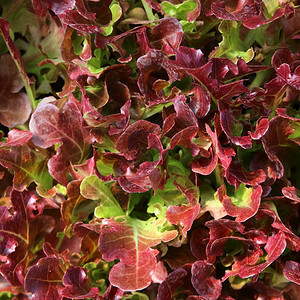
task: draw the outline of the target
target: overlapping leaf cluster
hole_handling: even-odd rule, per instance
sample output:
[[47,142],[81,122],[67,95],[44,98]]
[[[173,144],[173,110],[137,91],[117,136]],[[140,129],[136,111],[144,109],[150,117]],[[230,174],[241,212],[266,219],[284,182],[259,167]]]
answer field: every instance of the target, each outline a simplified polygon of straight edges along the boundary
[[299,19],[300,9],[298,1],[260,0],[235,1],[187,0],[174,1],[134,0],[0,0],[0,121],[3,130],[0,136],[0,247],[1,299],[186,299],[296,299],[300,288],[299,236],[300,142],[299,96],[300,86]]

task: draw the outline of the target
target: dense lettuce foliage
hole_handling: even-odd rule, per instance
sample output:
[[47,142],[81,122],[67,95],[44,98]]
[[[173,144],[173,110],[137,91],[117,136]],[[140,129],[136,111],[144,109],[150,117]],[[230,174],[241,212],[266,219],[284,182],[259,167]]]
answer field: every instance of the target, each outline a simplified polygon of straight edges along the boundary
[[188,0],[0,0],[0,205],[0,299],[33,299],[37,300],[70,299],[156,299],[160,300],[183,299],[195,300],[240,299],[297,299],[300,292],[300,225],[300,120],[299,105],[300,83],[300,1],[271,0],[238,0],[234,1]]

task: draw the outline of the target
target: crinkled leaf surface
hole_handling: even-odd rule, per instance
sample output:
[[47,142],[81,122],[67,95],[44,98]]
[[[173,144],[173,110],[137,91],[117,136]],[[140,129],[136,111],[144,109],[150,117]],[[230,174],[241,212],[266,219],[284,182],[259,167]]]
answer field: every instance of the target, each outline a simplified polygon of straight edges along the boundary
[[177,206],[169,206],[167,211],[166,213],[166,217],[169,222],[173,224],[177,224],[183,226],[183,231],[187,232],[191,227],[193,222],[198,215],[200,207],[199,203],[193,207],[191,205],[185,206],[184,205],[179,207]]
[[268,242],[265,246],[265,251],[267,252],[266,261],[260,264],[254,265],[248,265],[246,264],[240,268],[239,272],[239,276],[243,278],[244,278],[258,274],[267,267],[279,257],[285,249],[286,247],[286,243],[283,232],[278,232],[278,233],[268,238]]
[[104,259],[108,261],[118,259],[121,261],[113,267],[109,276],[110,282],[123,290],[139,290],[148,286],[151,281],[151,277],[156,265],[155,250],[151,249],[162,241],[169,241],[173,239],[177,236],[177,231],[168,231],[160,232],[159,227],[163,228],[164,219],[143,221],[127,218],[120,219],[108,219],[101,221],[104,226],[100,234],[99,241],[99,249]]
[[62,290],[62,294],[64,297],[71,298],[79,299],[92,298],[98,296],[99,292],[98,288],[96,287],[91,288],[91,284],[88,277],[87,276],[87,270],[83,268],[77,267],[69,267],[66,272],[63,278],[63,285],[66,287]]
[[300,283],[300,264],[295,261],[287,261],[285,264],[283,273],[286,278],[295,283],[298,284]]
[[189,282],[191,277],[191,265],[187,265],[182,268],[179,268],[171,273],[169,275],[162,283],[159,287],[158,292],[158,299],[161,300],[163,299],[170,300],[172,299],[175,292],[177,288]]
[[33,294],[33,299],[39,299],[37,300],[46,299],[48,300],[53,299],[62,299],[61,293],[63,288],[62,283],[62,267],[60,261],[57,257],[53,256],[49,256],[44,258],[41,258],[37,264],[29,269],[25,279],[25,289]]
[[255,215],[259,208],[262,191],[261,185],[253,188],[248,188],[243,184],[241,184],[237,191],[233,193],[233,195],[229,197],[225,195],[221,195],[222,191],[218,191],[220,196],[219,197],[223,204],[224,208],[229,215],[236,217],[236,222],[241,222],[245,221],[254,215]]
[[262,0],[213,1],[187,0],[176,1],[134,0],[38,0],[10,1],[0,0],[0,224],[0,272],[2,277],[0,297],[43,299],[173,299],[296,299],[299,293],[299,268],[297,256],[300,249],[299,224],[300,156],[299,93],[300,89],[299,20],[299,6],[296,1]]
[[194,287],[200,296],[201,296],[207,299],[218,299],[221,293],[222,288],[222,284],[220,280],[215,279],[211,274],[213,270],[213,265],[205,261],[201,261],[199,260],[194,263],[191,270],[192,276],[191,281]]
[[68,102],[60,101],[58,105],[62,104],[61,109],[53,103],[40,103],[33,114],[29,124],[29,128],[33,135],[32,140],[35,145],[42,148],[48,148],[54,144],[61,143],[61,145],[57,150],[56,154],[52,156],[48,163],[49,173],[57,180],[65,185],[68,182],[66,177],[70,162],[75,163],[80,163],[86,158],[90,148],[88,139],[87,132],[82,126],[82,117],[80,112],[74,103],[69,101]]
[[52,217],[43,215],[39,215],[38,207],[36,202],[37,198],[33,193],[28,191],[20,192],[13,190],[10,196],[13,210],[11,215],[6,206],[1,206],[1,226],[0,233],[2,238],[0,247],[2,256],[6,257],[6,262],[0,266],[0,272],[13,286],[22,286],[24,283],[24,275],[29,263],[33,256],[31,249],[32,244],[39,235],[42,236],[50,233],[54,228],[54,221]]
[[11,147],[11,146],[15,147],[17,146],[21,146],[25,144],[31,139],[32,135],[32,133],[28,131],[14,129],[8,132],[8,136],[6,141],[2,143],[0,143],[0,148]]
[[41,152],[34,151],[34,149],[26,144],[20,146],[13,146],[9,149],[0,149],[0,164],[5,167],[14,170],[14,177],[13,184],[15,189],[19,191],[23,191],[30,183],[35,182],[41,185],[47,190],[52,187],[52,178],[49,173],[47,169],[47,163],[48,159],[46,155]]

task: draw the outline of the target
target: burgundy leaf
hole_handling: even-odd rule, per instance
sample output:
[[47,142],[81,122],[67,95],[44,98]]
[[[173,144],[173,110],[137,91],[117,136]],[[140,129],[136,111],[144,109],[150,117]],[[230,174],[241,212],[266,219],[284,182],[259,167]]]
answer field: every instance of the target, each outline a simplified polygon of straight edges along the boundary
[[259,14],[260,10],[260,2],[255,0],[251,0],[249,1],[238,1],[238,3],[235,9],[233,11],[230,6],[230,11],[227,10],[225,1],[217,2],[213,2],[211,6],[211,10],[212,12],[217,18],[222,19],[229,20],[244,21],[249,19]]
[[299,294],[300,290],[300,286],[298,284],[290,283],[287,287],[283,289],[283,293],[292,299],[297,298]]
[[170,142],[170,149],[174,149],[176,147],[174,146],[180,145],[185,146],[185,147],[190,149],[193,156],[196,156],[199,152],[199,148],[196,144],[192,142],[192,139],[197,135],[198,129],[196,126],[192,126],[184,129],[183,129],[179,132],[173,136]]
[[76,180],[82,180],[86,178],[88,176],[93,175],[95,169],[97,156],[97,152],[96,154],[94,150],[94,156],[89,159],[87,159],[84,163],[75,165],[71,164],[71,168],[72,168],[71,172],[70,172],[73,179]]
[[[285,92],[287,91],[288,87],[286,80],[285,80],[279,76],[278,76],[265,84],[265,91],[261,90],[260,90],[255,94],[255,98],[263,98],[264,111],[267,107],[267,109],[271,110],[274,105],[278,106],[278,102],[282,101]],[[265,112],[264,114],[263,112],[263,116],[266,116]]]
[[220,116],[221,124],[222,128],[227,136],[232,142],[233,143],[245,149],[248,149],[252,147],[252,144],[250,136],[236,136],[232,134],[231,129],[233,125],[235,122],[233,119],[232,114],[226,109],[222,109],[220,112]]
[[120,185],[125,192],[130,193],[143,193],[147,191],[151,188],[151,185],[150,176],[146,175],[142,176],[139,175],[139,176],[129,170],[125,174],[125,175],[119,177],[118,180],[119,185]]
[[270,225],[274,228],[283,232],[286,238],[287,246],[291,249],[295,251],[299,251],[300,249],[300,238],[284,225],[280,218],[279,218],[275,205],[270,202],[268,202],[262,204],[260,209],[255,217],[259,220],[267,216],[271,217],[273,219],[273,223]]
[[256,129],[254,133],[250,132],[249,133],[249,134],[253,140],[259,140],[267,131],[269,127],[269,123],[268,119],[264,118],[261,118],[256,125]]
[[92,34],[92,33],[101,32],[101,28],[98,27],[93,20],[87,19],[84,17],[78,12],[74,10],[66,10],[59,15],[61,21],[71,27],[79,31]]
[[70,27],[67,27],[66,31],[65,31],[61,47],[61,53],[62,57],[66,62],[71,63],[73,59],[79,59],[79,56],[75,54],[72,43],[72,34],[74,33],[74,29]]
[[175,292],[177,288],[191,281],[191,269],[190,265],[186,265],[176,270],[169,274],[167,278],[161,283],[158,289],[158,300],[172,300]]
[[218,162],[218,157],[212,148],[210,148],[210,155],[207,159],[207,157],[200,157],[199,159],[195,159],[192,163],[192,171],[199,174],[204,175],[208,175],[212,173],[216,167]]
[[231,270],[226,270],[224,278],[223,276],[222,281],[225,281],[229,277],[238,275],[241,268],[246,265],[252,265],[256,264],[263,252],[260,247],[255,241],[238,237],[229,237],[227,238],[221,238],[215,241],[212,245],[212,252],[215,251],[215,255],[223,255],[223,248],[227,240],[234,240],[238,241],[243,242],[242,254],[238,256],[236,254],[234,257],[234,262]]
[[162,133],[161,135],[164,136],[166,134],[174,127],[175,123],[176,113],[173,113],[169,115],[164,119]]
[[48,12],[48,9],[47,4],[49,4],[45,1],[37,0],[32,0],[32,5],[38,17],[42,17],[46,16],[47,12]]
[[[33,182],[40,184],[47,192],[52,186],[52,179],[48,172],[46,167],[48,159],[45,153],[36,151],[31,147],[26,144],[22,146],[13,146],[9,149],[5,148],[0,150],[0,164],[5,168],[14,170],[14,175],[13,184],[14,188],[18,191],[22,191]],[[13,143],[12,141],[9,143]]]
[[185,97],[183,95],[177,96],[179,97],[174,98],[174,108],[176,112],[175,123],[177,130],[181,130],[186,128],[187,127],[198,127],[198,123],[195,115],[191,109],[186,103]]
[[248,88],[244,86],[243,81],[244,80],[240,80],[234,82],[222,85],[219,85],[219,89],[215,91],[212,91],[214,98],[218,99],[222,99],[223,101],[227,101],[227,102],[232,100],[232,98],[240,95],[243,93],[247,93],[248,95],[249,91]]
[[154,255],[150,255],[145,252],[141,251],[137,258],[134,265],[128,264],[120,263],[112,268],[110,272],[109,279],[112,284],[113,285],[120,288],[120,289],[125,291],[127,290],[132,291],[139,290],[145,288],[150,285],[152,279],[151,276],[155,270],[156,264],[156,260]]
[[136,34],[138,43],[140,44],[140,48],[142,48],[141,52],[142,54],[143,55],[149,51],[149,41],[147,36],[146,35],[145,31],[147,31],[147,28],[139,26],[132,29],[126,31],[118,35],[106,36],[101,35],[103,34],[96,33],[94,42],[95,42],[96,47],[103,49],[104,49],[107,44],[112,44],[116,47],[119,52],[121,56],[121,61],[118,59],[121,63],[122,61],[126,62],[130,61],[132,58],[131,53],[128,58],[126,55],[126,51],[127,50],[123,49],[122,44],[125,38],[134,34]]
[[154,178],[157,174],[156,167],[162,163],[163,155],[164,151],[161,143],[158,137],[155,134],[151,133],[148,136],[148,145],[147,149],[155,148],[159,151],[159,155],[158,159],[152,162],[146,161],[140,164],[138,170],[134,173],[128,166],[123,176],[118,177],[118,181],[123,190],[129,193],[139,193],[147,191],[151,188],[151,186],[155,189],[156,185],[157,187],[156,181],[160,182],[159,178]]
[[157,125],[144,120],[139,120],[128,127],[124,133],[119,137],[116,143],[116,149],[122,153],[126,159],[131,160],[135,158],[143,152],[147,148],[148,144],[147,138],[150,133],[156,134],[156,135],[160,134],[160,127]]
[[177,225],[181,225],[183,228],[183,232],[186,232],[185,233],[190,230],[194,220],[197,218],[200,208],[200,204],[198,204],[193,207],[190,205],[174,206],[172,205],[168,207],[166,214],[166,219],[171,223]]
[[277,178],[281,178],[283,175],[283,171],[281,165],[278,161],[271,161],[264,152],[258,152],[252,161],[251,161],[249,169],[252,171],[258,170],[262,169],[266,175],[267,177],[264,183],[261,184],[264,190],[264,195],[268,194],[270,191],[270,186],[274,183]]
[[[126,161],[123,155],[119,157],[119,161],[116,161],[115,166],[114,165],[116,171],[122,175],[118,179],[118,181],[123,190],[130,193],[135,192],[144,192],[148,190],[153,186],[154,189],[160,185],[160,181],[164,179],[160,176],[155,178],[159,171],[155,168],[162,163],[164,150],[162,146],[161,142],[159,138],[156,134],[152,133],[147,133],[144,129],[138,130],[136,129],[140,127],[139,125],[145,125],[149,124],[154,125],[146,121],[138,121],[135,123],[133,123],[138,125],[129,136],[128,142],[132,140],[134,144],[132,145],[139,148],[134,152],[134,149],[130,149],[131,153],[135,153],[136,153],[137,157],[131,157],[136,160],[146,160],[142,157],[147,157],[147,149],[157,149],[159,152],[159,157],[154,161],[145,161],[141,163],[136,171],[135,171],[133,167],[134,161]],[[125,142],[127,137],[126,135],[133,129],[129,127],[127,131],[117,140],[117,144],[120,141]],[[145,150],[145,145],[143,145],[143,140],[147,139],[148,146]],[[161,129],[158,127],[152,126],[154,131]],[[141,144],[135,146],[136,142],[138,142]],[[124,146],[120,143],[120,149]],[[137,138],[134,138],[134,135],[137,135]],[[120,164],[121,159],[124,161]],[[130,153],[128,150],[127,153]],[[122,168],[118,170],[118,168]]]
[[299,285],[300,285],[300,264],[294,261],[287,261],[285,264],[283,272],[284,276],[289,280]]
[[49,234],[54,229],[54,221],[52,217],[38,215],[42,212],[37,210],[36,197],[32,192],[26,191],[21,193],[13,190],[10,196],[13,211],[12,215],[7,208],[1,205],[0,231],[1,239],[0,245],[1,255],[7,258],[6,263],[0,266],[0,272],[13,286],[22,286],[24,282],[24,275],[32,254],[30,250],[31,243],[37,239],[38,241],[37,235],[42,239],[45,234]]
[[[244,92],[248,93],[248,89],[243,85],[243,81],[238,81],[223,85],[222,86],[221,82],[227,73],[232,73],[236,75],[238,74],[238,67],[228,59],[218,58],[213,58],[209,60],[206,64],[203,64],[201,57],[202,52],[197,54],[197,60],[193,62],[189,58],[185,63],[181,62],[186,58],[186,51],[183,52],[183,56],[181,59],[181,52],[179,51],[174,62],[172,62],[172,66],[179,72],[183,74],[189,74],[193,79],[207,90],[212,94],[214,98],[227,100]],[[199,63],[199,66],[195,67],[195,63]],[[197,52],[194,53],[194,57]]]
[[[232,270],[236,270],[235,269],[239,270],[240,266],[244,265],[245,264],[255,264],[257,261],[260,255],[263,253],[257,243],[251,240],[242,238],[240,237],[231,236],[229,237],[222,237],[214,241],[211,245],[210,250],[213,255],[218,256],[223,256],[224,254],[224,246],[226,246],[226,243],[232,241],[236,241],[241,242],[242,245],[240,247],[242,251],[243,251],[241,255],[240,256],[236,255],[234,256],[235,262],[232,267]],[[233,271],[229,271],[229,275],[227,273],[222,279],[223,282],[228,276],[233,276]],[[236,245],[236,249],[240,248],[237,246]],[[250,250],[251,247],[254,250]]]
[[52,10],[54,13],[58,15],[62,13],[66,10],[70,10],[74,8],[75,4],[75,0],[61,0],[63,1],[57,0],[47,0],[43,1],[39,0],[32,0],[32,3],[37,15],[40,17],[42,17],[46,16],[48,9]]
[[214,119],[215,123],[215,132],[212,131],[210,127],[206,124],[206,130],[210,137],[213,145],[213,151],[215,151],[219,159],[220,163],[223,167],[226,170],[229,166],[232,160],[232,158],[231,157],[236,155],[235,151],[231,148],[226,147],[226,148],[222,146],[218,138],[221,133],[221,129],[219,116],[216,114]]
[[168,57],[160,51],[152,49],[145,55],[140,57],[137,61],[137,66],[140,71],[140,75],[137,83],[141,92],[145,95],[147,101],[157,101],[158,97],[155,92],[152,88],[150,82],[154,83],[154,81],[159,78],[153,77],[153,72],[161,70],[165,70],[171,82],[175,81],[179,77],[170,63]]
[[155,252],[149,248],[155,246],[162,241],[169,241],[176,237],[178,231],[165,231],[161,234],[156,228],[165,220],[161,219],[156,221],[143,221],[126,218],[121,220],[107,219],[101,222],[105,226],[101,231],[99,239],[99,249],[104,260],[111,261],[117,259],[121,260],[118,264],[114,265],[110,272],[109,278],[112,285],[116,286],[125,291],[128,290],[132,291],[142,289],[148,286],[151,282],[151,276],[156,266]]
[[[218,81],[213,75],[215,64],[213,64],[217,61],[214,59],[212,60],[211,60],[207,63],[197,68],[194,67],[194,63],[193,61],[192,66],[180,65],[176,65],[177,68],[182,72],[187,73],[193,77],[197,83],[201,84],[205,88],[210,92],[214,90],[218,90],[218,85],[219,87]],[[222,76],[223,74],[222,72],[221,74],[218,78]],[[227,73],[224,73],[224,77],[225,75]]]
[[195,256],[192,253],[189,245],[187,244],[183,244],[185,245],[181,245],[179,248],[173,247],[169,247],[167,254],[164,256],[164,260],[172,270],[175,270],[184,267],[184,265],[194,263],[196,260]]
[[[262,245],[266,244],[268,239],[268,235],[262,230],[251,230],[244,233],[244,235],[248,237],[250,239],[257,243],[257,244]],[[258,212],[257,216],[259,214]]]
[[130,111],[131,101],[129,100],[121,107],[120,112],[121,116],[120,118],[116,118],[115,126],[116,127],[112,126],[110,128],[109,134],[112,135],[119,134],[123,132],[129,125],[130,119]]
[[281,178],[283,174],[284,167],[281,161],[285,155],[286,150],[286,146],[292,144],[292,142],[288,140],[288,136],[294,133],[294,129],[289,125],[289,118],[284,118],[280,116],[275,116],[269,123],[269,128],[261,140],[266,154],[271,161],[275,163],[278,167],[276,166],[277,171],[279,176],[281,176],[276,178]]
[[81,222],[77,222],[79,223],[74,224],[73,229],[76,235],[76,238],[82,238],[80,246],[80,249],[83,255],[81,256],[80,261],[82,264],[86,263],[91,262],[100,258],[101,258],[101,254],[98,250],[98,242],[100,230],[100,225],[98,224],[86,224]]
[[261,196],[262,192],[262,187],[259,185],[253,188],[246,188],[242,184],[233,197],[224,196],[226,197],[221,196],[218,189],[218,195],[228,215],[235,217],[237,222],[243,222],[250,218],[256,214],[260,205]]
[[297,194],[297,191],[295,187],[293,186],[289,187],[286,187],[282,188],[282,194],[286,197],[294,201],[299,202],[300,202],[300,198]]
[[238,59],[237,64],[238,70],[238,74],[234,73],[228,74],[226,75],[226,79],[233,78],[236,76],[241,76],[246,75],[264,70],[271,68],[268,66],[257,64],[255,64],[251,65],[249,61],[248,65],[243,59]]
[[37,300],[45,300],[62,299],[62,288],[63,290],[62,281],[62,267],[60,261],[57,257],[53,256],[48,256],[39,260],[37,264],[28,269],[25,279],[25,285],[24,283],[25,290],[32,293],[32,299]]
[[168,55],[175,54],[180,45],[182,41],[183,35],[183,31],[182,27],[180,23],[177,19],[169,17],[170,18],[164,18],[158,25],[154,26],[150,39],[150,45],[155,48],[161,50]]
[[248,19],[243,22],[243,25],[248,28],[251,29],[255,29],[261,26],[272,22],[277,19],[282,17],[283,16],[288,16],[294,13],[294,8],[287,3],[286,4],[284,8],[278,8],[274,14],[270,19],[266,19],[263,13],[262,9],[261,9],[259,14]]
[[199,260],[205,260],[206,258],[206,247],[209,240],[209,232],[207,228],[203,227],[199,228],[195,228],[192,232],[190,243],[190,246],[192,254]]
[[278,50],[273,54],[271,64],[272,62],[272,65],[275,70],[279,68],[282,64],[287,64],[290,66],[292,66],[293,62],[293,55],[291,51],[287,48],[283,48]]
[[299,66],[295,71],[295,74],[292,75],[291,73],[290,66],[286,63],[285,63],[281,65],[275,70],[280,78],[281,79],[282,79],[289,85],[297,90],[300,90],[300,70]]
[[190,103],[192,111],[193,111],[198,118],[204,118],[208,113],[210,109],[210,104],[211,100],[209,92],[200,85],[196,84],[195,84],[192,90],[192,91],[195,95],[191,97]]
[[237,231],[241,233],[243,233],[245,227],[240,223],[226,219],[217,219],[219,220],[214,220],[206,222],[205,224],[209,229],[209,237],[210,239],[207,245],[206,249],[206,253],[208,261],[209,262],[214,262],[215,258],[215,256],[211,254],[211,246],[215,240],[228,236],[231,236],[233,233],[233,231]]
[[30,130],[33,134],[32,140],[35,145],[42,148],[48,148],[57,143],[62,143],[57,152],[48,162],[49,173],[57,180],[65,185],[68,183],[66,176],[70,163],[81,163],[87,156],[90,150],[88,133],[82,126],[82,117],[77,107],[74,103],[69,101],[65,103],[62,101],[58,101],[56,105],[62,105],[61,109],[52,102],[48,103],[40,103],[32,116],[29,125]]
[[106,291],[102,296],[103,300],[119,299],[123,296],[124,292],[120,289],[110,284]]
[[[92,100],[88,96],[84,89],[82,88],[82,111],[84,115],[84,119],[91,128],[96,127],[101,128],[105,133],[110,125],[109,135],[114,135],[121,134],[126,128],[129,124],[130,118],[130,110],[131,102],[129,99],[120,109],[120,113],[113,114],[106,116],[101,115],[98,111],[94,109],[93,105],[91,105],[90,100]],[[123,95],[129,92],[127,86],[119,82],[113,82],[115,91],[113,95],[110,93],[109,97],[115,97],[119,99],[121,98],[120,94],[122,93],[123,97],[127,99],[128,97]],[[125,90],[119,90],[118,85],[124,86]],[[113,75],[116,77],[116,74]]]
[[276,299],[284,299],[282,295],[282,291],[279,290],[275,288],[271,287],[266,284],[261,280],[256,280],[258,281],[253,281],[248,283],[242,288],[241,292],[240,297],[244,298],[247,297],[263,297],[261,298],[267,297]]
[[230,184],[235,186],[236,190],[239,187],[240,183],[244,183],[248,185],[255,186],[256,186],[266,180],[266,176],[265,172],[261,169],[250,172],[245,171],[239,163],[235,161],[232,161],[228,169],[226,171],[226,175],[225,175],[227,180]]
[[21,146],[25,144],[31,139],[32,135],[33,134],[29,131],[23,131],[15,129],[8,131],[8,137],[6,142],[5,143],[1,143],[0,141],[0,148],[3,147],[12,147]]
[[212,300],[216,300],[220,297],[222,288],[222,285],[221,280],[216,279],[212,276],[211,275],[214,270],[214,266],[211,264],[205,261],[201,261],[199,260],[194,263],[191,270],[192,276],[191,281],[198,294],[206,299]]
[[104,72],[103,76],[105,76],[105,83],[107,87],[107,93],[109,97],[110,104],[112,111],[116,111],[121,110],[125,108],[125,103],[131,100],[131,93],[134,93],[138,91],[137,82],[130,77],[132,73],[132,69],[127,65],[121,64],[123,65],[116,65],[108,67]]
[[48,6],[55,14],[59,15],[64,12],[64,11],[73,9],[75,6],[75,0],[46,0],[47,3],[48,1]]
[[157,149],[159,152],[159,157],[156,161],[152,162],[145,162],[141,163],[138,170],[136,174],[139,176],[140,175],[150,175],[153,171],[161,162],[163,158],[163,147],[159,138],[156,134],[152,133],[151,132],[148,136],[148,145],[147,149],[152,149],[150,148]]
[[250,265],[246,264],[242,266],[241,267],[238,274],[241,278],[246,278],[260,273],[272,263],[282,254],[286,247],[286,243],[284,233],[280,232],[270,237],[269,237],[268,241],[265,247],[264,248],[267,253],[266,262],[256,265]]
[[63,284],[65,287],[62,291],[62,296],[69,298],[76,299],[80,299],[93,298],[99,295],[99,291],[97,287],[91,287],[91,284],[88,277],[87,276],[87,271],[85,268],[77,267],[71,267],[73,266],[69,267],[64,275],[63,280]]
[[204,65],[205,63],[204,59],[204,55],[201,50],[183,46],[180,46],[178,50],[175,57],[175,62],[177,67],[184,70],[185,69],[193,69],[198,68]]

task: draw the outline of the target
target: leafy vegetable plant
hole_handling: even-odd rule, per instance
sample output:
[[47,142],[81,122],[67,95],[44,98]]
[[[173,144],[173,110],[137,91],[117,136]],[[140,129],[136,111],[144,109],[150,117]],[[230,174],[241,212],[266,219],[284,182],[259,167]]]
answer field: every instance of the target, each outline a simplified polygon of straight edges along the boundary
[[298,299],[300,288],[299,234],[300,194],[300,125],[299,102],[300,80],[300,1],[266,0],[229,1],[193,0],[168,1],[154,0],[0,0],[0,163],[0,299],[104,299],[210,300],[225,299]]

